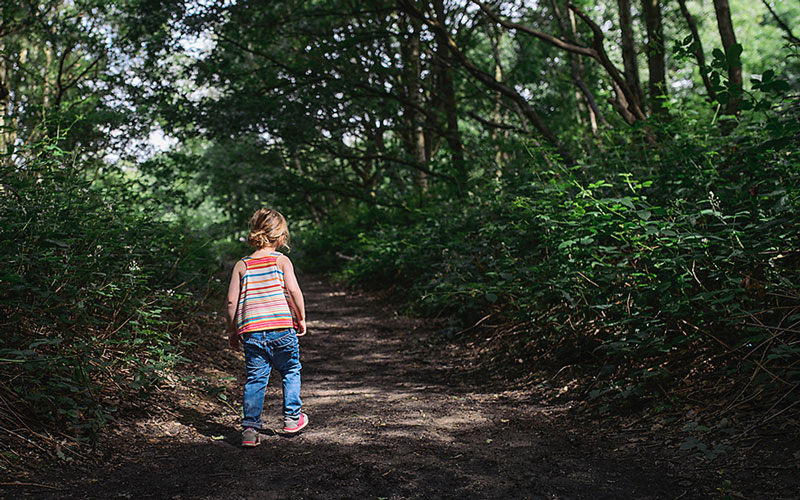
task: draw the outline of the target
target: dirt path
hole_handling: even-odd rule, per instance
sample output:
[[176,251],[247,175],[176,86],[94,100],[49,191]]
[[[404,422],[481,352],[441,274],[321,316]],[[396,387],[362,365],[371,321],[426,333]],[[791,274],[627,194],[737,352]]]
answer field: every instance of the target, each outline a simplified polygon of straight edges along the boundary
[[[104,466],[98,470],[65,470],[61,490],[19,490],[14,495],[48,498],[290,499],[372,498],[403,499],[474,498],[591,499],[706,498],[716,485],[708,484],[705,492],[667,476],[663,463],[651,459],[620,456],[611,446],[598,446],[588,429],[569,430],[565,407],[537,403],[534,395],[518,392],[496,392],[458,378],[460,360],[444,346],[429,346],[425,322],[399,317],[384,302],[368,296],[336,292],[328,282],[304,281],[311,334],[301,339],[304,404],[311,421],[307,430],[293,437],[267,431],[259,448],[239,449],[238,409],[243,372],[242,355],[226,350],[219,317],[206,317],[206,327],[198,327],[189,355],[192,361],[168,390],[110,436],[104,447],[114,452],[103,457]],[[273,377],[267,396],[265,421],[280,426],[280,388]],[[219,397],[227,393],[230,405]]]

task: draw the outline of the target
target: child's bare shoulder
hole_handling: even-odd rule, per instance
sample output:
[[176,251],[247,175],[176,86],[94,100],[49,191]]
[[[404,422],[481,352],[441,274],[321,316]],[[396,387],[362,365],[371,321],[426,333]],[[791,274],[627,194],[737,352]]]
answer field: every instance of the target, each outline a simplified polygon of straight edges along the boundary
[[288,256],[280,252],[276,260],[277,265],[282,268],[287,267],[291,268],[292,267],[292,263]]
[[246,264],[243,259],[239,259],[235,264],[232,270],[233,274],[237,274],[242,275],[246,270]]

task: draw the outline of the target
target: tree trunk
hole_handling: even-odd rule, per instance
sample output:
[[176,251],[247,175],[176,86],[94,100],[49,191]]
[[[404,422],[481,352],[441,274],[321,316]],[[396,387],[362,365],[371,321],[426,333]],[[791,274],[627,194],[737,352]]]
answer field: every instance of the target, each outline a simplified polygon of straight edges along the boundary
[[[725,53],[730,57],[731,52],[731,47],[737,44],[733,27],[730,15],[730,10],[728,0],[714,0],[714,4],[718,26]],[[728,71],[729,85],[729,97],[724,114],[730,115],[734,115],[738,112],[738,108],[743,81],[742,76],[742,68],[738,55],[732,65],[729,59]]]
[[[10,61],[5,58],[0,58],[0,154],[8,152],[8,148],[13,145],[17,141],[16,119],[12,117],[13,109],[14,104],[11,99],[11,71],[9,71]],[[19,55],[19,60],[24,61],[27,56],[27,49],[23,48]],[[0,37],[0,53],[4,53],[5,45]],[[12,160],[10,157],[5,157],[10,166]]]
[[[7,128],[8,124],[8,118],[7,118],[9,107],[10,92],[7,83],[6,58],[0,58],[0,154],[7,153],[9,144]],[[0,37],[0,53],[4,52],[4,44]]]
[[566,163],[575,164],[574,158],[559,140],[546,123],[525,98],[510,86],[502,82],[497,81],[494,76],[487,73],[475,66],[472,62],[460,49],[455,42],[449,35],[445,26],[440,23],[435,19],[429,19],[411,0],[401,0],[400,5],[412,19],[423,21],[436,33],[446,40],[451,54],[458,62],[464,68],[478,80],[492,90],[497,91],[518,104],[526,117],[547,142],[554,146]]
[[51,72],[53,57],[53,49],[50,44],[45,43],[41,46],[46,56],[44,68],[42,68],[42,106],[45,111],[49,113],[51,88],[54,84],[51,85]]
[[642,0],[643,14],[644,14],[647,34],[647,41],[646,48],[649,74],[648,89],[651,112],[658,113],[665,112],[664,99],[667,94],[665,63],[665,45],[661,9],[659,0]]
[[[464,157],[463,144],[461,140],[458,122],[458,115],[452,75],[447,59],[448,49],[446,39],[436,32],[436,53],[439,63],[439,90],[444,106],[447,125],[446,132],[448,144],[451,150],[453,165],[459,179],[459,190],[462,191],[466,182],[467,175]],[[445,26],[445,16],[443,0],[434,0],[433,5],[438,22]]]
[[[599,109],[594,96],[582,76],[582,65],[580,56],[571,52],[567,52],[568,56],[573,82],[580,92],[576,95],[579,108],[581,107],[581,98],[585,100],[588,110],[589,119],[593,135],[596,135],[598,130],[597,125],[598,117],[601,122],[606,123]],[[551,0],[551,4],[563,36],[567,37],[570,42],[576,42],[576,38],[577,29],[573,12],[569,11],[570,18],[568,24],[557,4],[556,0]]]
[[643,102],[643,94],[639,76],[638,59],[636,51],[631,13],[630,0],[618,0],[619,18],[621,33],[621,45],[625,80],[633,94],[640,103]]
[[[411,19],[411,32],[407,36],[405,54],[407,98],[411,104],[407,109],[410,119],[412,157],[417,164],[425,169],[427,162],[424,128],[424,117],[420,109],[422,104],[421,91],[421,42],[420,38],[421,24],[417,19]],[[428,178],[426,173],[420,170],[415,170],[415,181],[420,192],[425,193],[428,188]]]
[[[502,66],[499,48],[501,41],[502,33],[497,30],[491,30],[492,32],[488,33],[492,48],[494,64],[494,77],[496,81],[501,82],[505,81],[504,71]],[[495,178],[499,180],[502,176],[503,166],[505,162],[503,160],[503,148],[499,142],[500,132],[499,128],[492,128],[491,139],[495,147],[495,163],[496,169],[495,174]],[[501,92],[494,92],[492,119],[495,123],[502,123],[502,101],[503,97]]]
[[713,102],[716,98],[716,92],[714,91],[709,78],[705,61],[705,56],[697,26],[695,19],[691,14],[686,6],[685,0],[678,0],[680,8],[689,28],[693,38],[693,44],[696,44],[693,53],[697,62],[702,80],[708,96],[709,100]]
[[[596,60],[603,68],[611,79],[615,94],[615,98],[612,103],[621,116],[631,125],[640,120],[646,120],[646,116],[643,111],[639,102],[625,81],[624,76],[610,59],[604,46],[605,36],[601,27],[584,12],[573,4],[568,4],[569,9],[586,23],[592,32],[592,47],[585,47],[540,31],[531,27],[503,19],[482,2],[478,0],[473,0],[494,22],[510,30],[517,30],[540,39],[565,51],[588,56]],[[412,7],[406,7],[413,15],[421,16],[418,10]],[[407,6],[412,5],[406,0],[401,3]],[[412,8],[417,11],[414,15]],[[525,106],[520,103],[524,111]]]

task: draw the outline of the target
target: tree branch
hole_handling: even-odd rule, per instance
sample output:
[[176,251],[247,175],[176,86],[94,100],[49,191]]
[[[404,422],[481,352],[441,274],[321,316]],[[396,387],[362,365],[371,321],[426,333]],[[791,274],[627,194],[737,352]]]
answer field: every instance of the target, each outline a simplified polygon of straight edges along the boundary
[[460,49],[441,23],[427,16],[422,12],[409,0],[399,0],[400,5],[408,14],[421,20],[441,36],[441,39],[447,43],[450,51],[456,60],[476,78],[488,87],[498,91],[519,104],[525,115],[544,138],[553,145],[565,161],[570,164],[574,164],[575,160],[549,128],[544,121],[525,98],[509,86],[496,80],[493,76],[478,68],[471,61]]
[[[594,96],[583,78],[581,74],[581,67],[577,56],[573,53],[569,53],[568,57],[570,62],[571,72],[575,85],[579,88],[591,110],[602,124],[610,126],[600,111]],[[569,31],[567,25],[555,0],[551,0],[552,5],[558,22],[563,34],[566,35]]]
[[478,0],[471,0],[480,7],[482,11],[496,23],[506,28],[520,31],[540,39],[550,44],[569,52],[588,56],[597,59],[598,57],[596,50],[573,43],[518,23],[513,22],[503,19],[482,2]]
[[762,3],[766,6],[781,29],[786,33],[785,37],[790,41],[796,44],[800,44],[800,39],[795,36],[788,25],[783,21],[773,9],[767,0],[762,0]]
[[474,119],[483,125],[490,128],[496,129],[507,130],[511,130],[521,134],[519,135],[526,135],[529,131],[513,126],[500,123],[484,118],[473,112],[468,112],[467,115]]
[[[457,185],[456,179],[448,175],[433,171],[417,163],[380,153],[366,153],[362,154],[348,153],[332,147],[326,142],[321,145],[321,148],[339,158],[350,160],[362,161],[377,160],[381,160],[402,165],[409,167],[434,177],[445,179]],[[350,148],[357,151],[362,152],[354,148]]]
[[617,98],[617,108],[629,124],[631,124],[638,120],[646,120],[646,116],[643,111],[637,97],[624,79],[624,74],[612,63],[605,50],[603,42],[605,38],[601,28],[584,12],[572,3],[568,3],[568,7],[588,25],[593,34],[593,43],[597,56],[598,61],[612,79],[615,85],[614,87]]
[[697,49],[693,51],[699,67],[699,71],[707,92],[707,96],[710,102],[716,101],[716,94],[710,81],[706,68],[705,57],[695,19],[689,11],[684,0],[678,0],[680,9],[688,25],[694,41],[697,45]]

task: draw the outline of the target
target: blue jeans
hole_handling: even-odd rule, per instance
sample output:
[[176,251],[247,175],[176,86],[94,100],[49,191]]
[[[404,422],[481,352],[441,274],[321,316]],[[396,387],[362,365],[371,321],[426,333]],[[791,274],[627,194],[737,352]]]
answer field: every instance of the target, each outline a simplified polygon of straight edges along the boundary
[[299,357],[299,343],[294,328],[286,330],[264,331],[250,332],[243,335],[243,343],[247,373],[244,394],[244,417],[242,423],[242,427],[262,428],[261,416],[268,379],[273,367],[281,373],[283,390],[283,417],[294,417],[299,415],[302,404],[300,397],[301,379],[301,365]]

